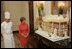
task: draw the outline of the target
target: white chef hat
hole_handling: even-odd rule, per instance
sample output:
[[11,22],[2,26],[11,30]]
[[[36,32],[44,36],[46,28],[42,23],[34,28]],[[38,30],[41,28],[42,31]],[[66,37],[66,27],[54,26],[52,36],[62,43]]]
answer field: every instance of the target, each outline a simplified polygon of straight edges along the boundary
[[5,12],[5,19],[10,19],[10,13],[9,12]]

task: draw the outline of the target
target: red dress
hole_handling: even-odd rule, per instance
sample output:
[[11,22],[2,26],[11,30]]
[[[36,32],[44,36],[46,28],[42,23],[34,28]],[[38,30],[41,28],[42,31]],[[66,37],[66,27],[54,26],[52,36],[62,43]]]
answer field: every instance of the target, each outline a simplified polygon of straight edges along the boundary
[[19,26],[19,30],[20,36],[21,46],[27,46],[28,44],[28,38],[26,38],[23,36],[21,35],[24,34],[25,36],[29,35],[29,28],[28,24],[24,23],[23,25],[22,22]]

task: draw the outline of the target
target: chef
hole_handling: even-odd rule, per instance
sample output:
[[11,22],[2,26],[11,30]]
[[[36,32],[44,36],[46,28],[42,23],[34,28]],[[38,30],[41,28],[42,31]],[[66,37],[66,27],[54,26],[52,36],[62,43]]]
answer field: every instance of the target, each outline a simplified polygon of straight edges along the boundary
[[7,48],[15,48],[14,37],[13,38],[12,27],[12,22],[10,20],[10,13],[9,12],[5,12],[5,20],[2,24],[1,22],[1,33],[3,37],[4,43],[4,47]]

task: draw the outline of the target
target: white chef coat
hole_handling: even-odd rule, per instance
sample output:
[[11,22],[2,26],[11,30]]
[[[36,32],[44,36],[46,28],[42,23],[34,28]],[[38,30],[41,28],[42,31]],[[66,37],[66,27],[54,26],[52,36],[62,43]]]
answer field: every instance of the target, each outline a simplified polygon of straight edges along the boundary
[[4,43],[4,47],[7,48],[15,48],[14,37],[13,38],[12,28],[11,30],[12,26],[12,22],[7,23],[7,22],[4,21],[1,25],[1,34],[3,35]]

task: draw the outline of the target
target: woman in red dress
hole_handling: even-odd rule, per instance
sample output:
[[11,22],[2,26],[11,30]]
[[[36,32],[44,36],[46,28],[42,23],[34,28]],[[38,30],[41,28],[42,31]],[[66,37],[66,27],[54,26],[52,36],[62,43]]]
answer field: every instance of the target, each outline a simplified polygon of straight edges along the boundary
[[23,17],[20,18],[21,24],[19,26],[19,31],[21,44],[22,47],[27,47],[28,45],[28,39],[29,31],[29,27],[27,23],[24,21],[27,20]]

